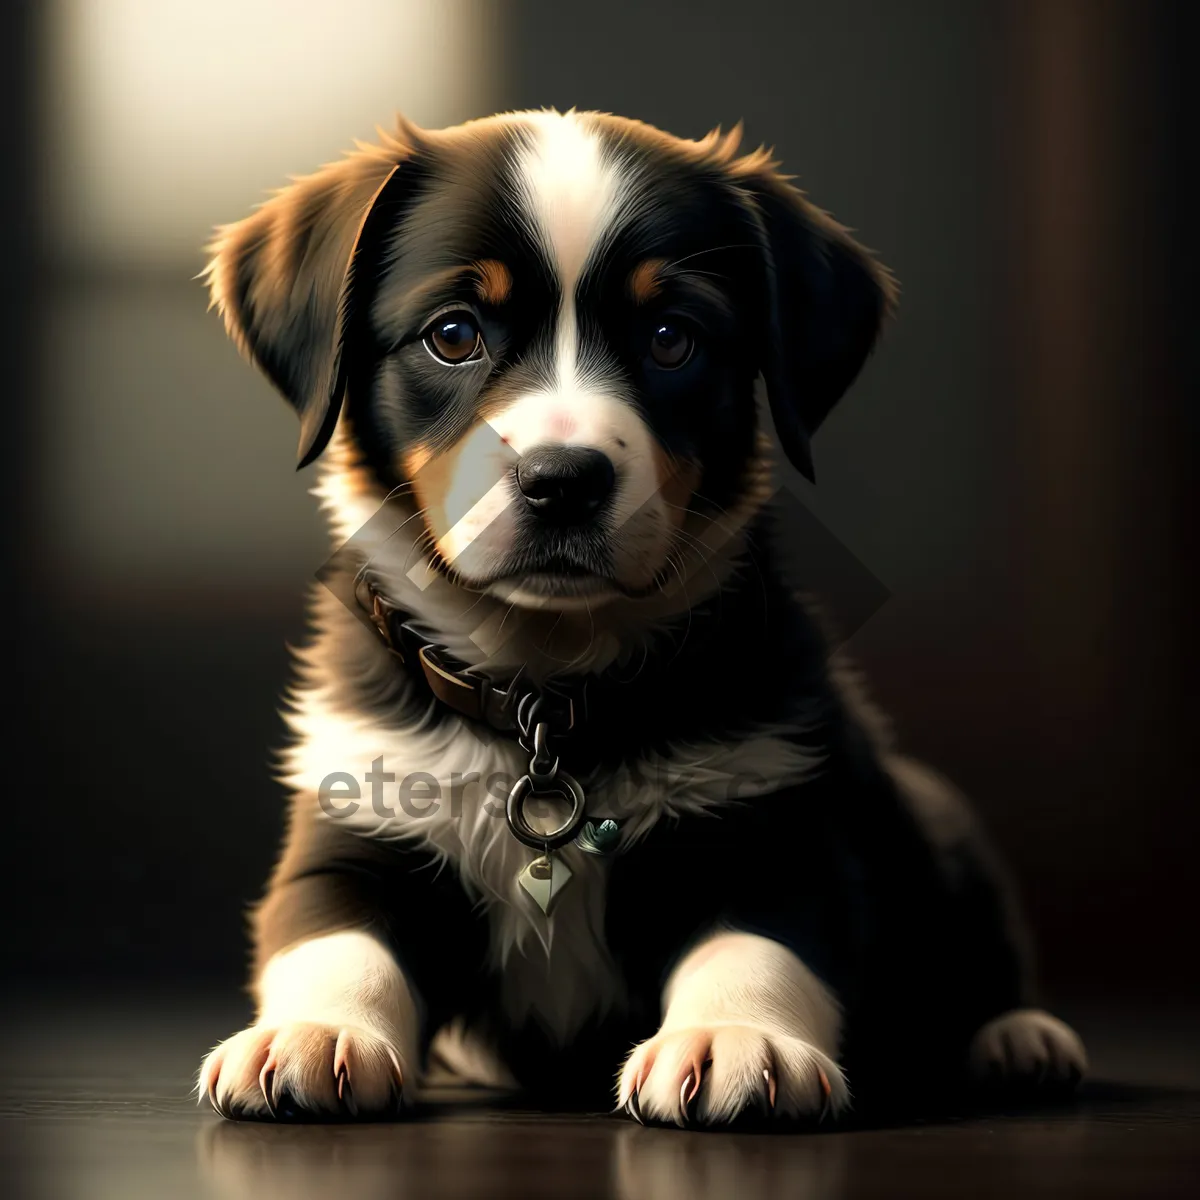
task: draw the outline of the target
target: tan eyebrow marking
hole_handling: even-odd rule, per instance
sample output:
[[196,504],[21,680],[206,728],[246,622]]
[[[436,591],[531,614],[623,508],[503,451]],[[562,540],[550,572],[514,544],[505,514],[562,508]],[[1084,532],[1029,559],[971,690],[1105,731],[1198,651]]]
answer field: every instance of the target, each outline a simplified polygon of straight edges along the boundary
[[506,302],[511,294],[513,282],[512,274],[504,263],[493,259],[486,259],[475,263],[473,269],[477,277],[476,289],[479,297],[485,303],[498,306]]
[[630,294],[635,303],[644,304],[655,298],[661,290],[661,275],[667,265],[666,259],[652,258],[642,261],[631,273],[628,284]]

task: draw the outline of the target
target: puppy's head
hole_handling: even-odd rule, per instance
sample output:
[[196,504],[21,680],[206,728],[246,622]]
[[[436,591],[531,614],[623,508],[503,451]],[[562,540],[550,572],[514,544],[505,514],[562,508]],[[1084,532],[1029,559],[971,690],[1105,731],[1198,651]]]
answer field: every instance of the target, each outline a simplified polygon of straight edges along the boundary
[[763,151],[738,157],[738,132],[685,142],[638,123],[602,114],[541,112],[504,115],[439,132],[409,126],[282,190],[245,220],[220,230],[207,275],[229,331],[300,415],[300,465],[320,456],[340,421],[383,496],[399,489],[414,496],[433,561],[459,581],[532,607],[563,607],[652,592],[677,564],[677,547],[697,543],[688,523],[743,510],[760,478],[753,385],[763,376],[779,440],[796,467],[811,478],[810,438],[866,360],[894,296],[889,277],[848,234],[789,185]]

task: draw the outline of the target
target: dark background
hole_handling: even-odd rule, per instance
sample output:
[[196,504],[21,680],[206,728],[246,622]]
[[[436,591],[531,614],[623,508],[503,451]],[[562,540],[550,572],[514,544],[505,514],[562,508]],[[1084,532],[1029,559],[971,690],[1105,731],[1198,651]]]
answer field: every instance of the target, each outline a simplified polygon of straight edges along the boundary
[[[800,184],[879,252],[903,284],[900,315],[875,360],[815,441],[818,487],[788,484],[892,596],[849,643],[910,751],[942,768],[972,794],[1023,883],[1051,993],[1080,1003],[1103,997],[1195,1003],[1197,660],[1196,194],[1192,184],[1195,5],[1106,0],[770,2],[520,2],[489,6],[503,63],[488,108],[574,106],[622,112],[689,137],[744,117],[748,144],[771,143]],[[55,106],[45,104],[46,9],[0,5],[0,285],[3,289],[5,579],[8,681],[4,808],[5,968],[14,980],[87,995],[136,978],[236,988],[246,959],[241,912],[263,883],[282,830],[282,797],[268,774],[288,641],[302,636],[301,592],[324,555],[317,514],[291,470],[295,434],[289,415],[225,340],[190,267],[82,263],[57,252],[43,199]],[[168,526],[161,552],[136,531],[155,515]],[[255,180],[239,210],[211,213],[212,223],[241,217],[259,197]],[[133,550],[101,534],[133,530]]]

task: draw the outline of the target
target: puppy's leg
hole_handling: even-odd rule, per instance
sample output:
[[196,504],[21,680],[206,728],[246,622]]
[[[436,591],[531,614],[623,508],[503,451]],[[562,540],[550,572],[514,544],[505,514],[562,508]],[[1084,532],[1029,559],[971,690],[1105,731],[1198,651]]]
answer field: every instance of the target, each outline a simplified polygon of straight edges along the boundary
[[223,1115],[241,1118],[320,1116],[371,1117],[398,1111],[411,1096],[414,1067],[418,1060],[418,1012],[414,992],[388,948],[365,931],[349,930],[319,935],[272,955],[258,980],[258,1014],[252,1026],[219,1044],[207,1057],[201,1069],[199,1089]]
[[890,774],[935,851],[945,879],[952,940],[945,957],[954,969],[944,984],[968,1022],[964,1035],[974,1034],[966,1051],[966,1065],[976,1081],[984,1085],[1051,1086],[1074,1085],[1085,1075],[1088,1064],[1086,1051],[1080,1037],[1064,1022],[1033,1005],[1032,948],[1012,881],[962,795],[947,781],[922,763],[894,756],[887,761]]
[[839,1112],[848,1102],[848,1089],[836,1059],[840,1029],[839,1009],[833,995],[793,952],[768,938],[740,932],[720,932],[690,951],[673,972],[662,997],[665,1015],[658,1034],[635,1048],[623,1066],[618,1085],[618,1103],[633,1115],[680,1125],[715,1126],[726,1124],[746,1110],[782,1117],[821,1117]]
[[[226,1116],[259,1119],[338,1116],[366,1118],[395,1112],[412,1101],[420,1058],[423,997],[393,952],[396,939],[403,940],[403,916],[420,911],[450,923],[456,918],[450,903],[430,903],[428,873],[415,869],[424,862],[311,817],[313,806],[298,796],[288,843],[264,900],[254,915],[256,1017],[251,1026],[216,1046],[203,1062],[198,1084],[200,1094]],[[416,943],[411,967],[436,989],[436,974]]]

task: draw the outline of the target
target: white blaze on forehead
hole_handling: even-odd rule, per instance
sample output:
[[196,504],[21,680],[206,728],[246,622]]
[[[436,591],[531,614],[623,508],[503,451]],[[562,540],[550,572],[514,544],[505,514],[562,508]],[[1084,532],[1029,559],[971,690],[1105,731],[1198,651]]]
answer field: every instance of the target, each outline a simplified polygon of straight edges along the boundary
[[627,462],[641,463],[636,479],[623,471],[620,519],[643,505],[655,491],[649,431],[633,406],[622,399],[623,385],[607,386],[603,380],[581,376],[575,289],[590,261],[611,234],[629,190],[630,174],[615,157],[605,154],[601,137],[586,119],[574,113],[541,112],[524,115],[533,135],[516,161],[522,199],[529,220],[558,279],[561,292],[554,350],[554,385],[549,391],[537,390],[522,397],[491,424],[518,454],[546,441],[603,448],[619,469]]
[[[606,245],[636,196],[636,174],[628,162],[606,153],[603,139],[586,116],[543,112],[518,115],[527,135],[514,160],[515,191],[527,225],[556,278],[560,293],[550,370],[447,451],[408,471],[441,557],[469,579],[499,578],[523,538],[513,464],[536,446],[549,443],[598,449],[610,458],[616,474],[614,493],[601,522],[611,550],[616,578],[630,588],[647,587],[662,567],[671,537],[671,520],[660,488],[659,465],[663,457],[625,379],[582,363],[576,296],[581,278]],[[422,561],[404,566],[408,581],[423,591],[436,577]]]
[[588,260],[611,227],[620,199],[622,184],[620,166],[604,153],[598,133],[576,114],[533,113],[526,117],[535,134],[518,158],[518,178],[527,214],[558,277],[562,297],[556,339],[556,370],[560,387],[569,385],[575,378],[578,354],[575,291]]

